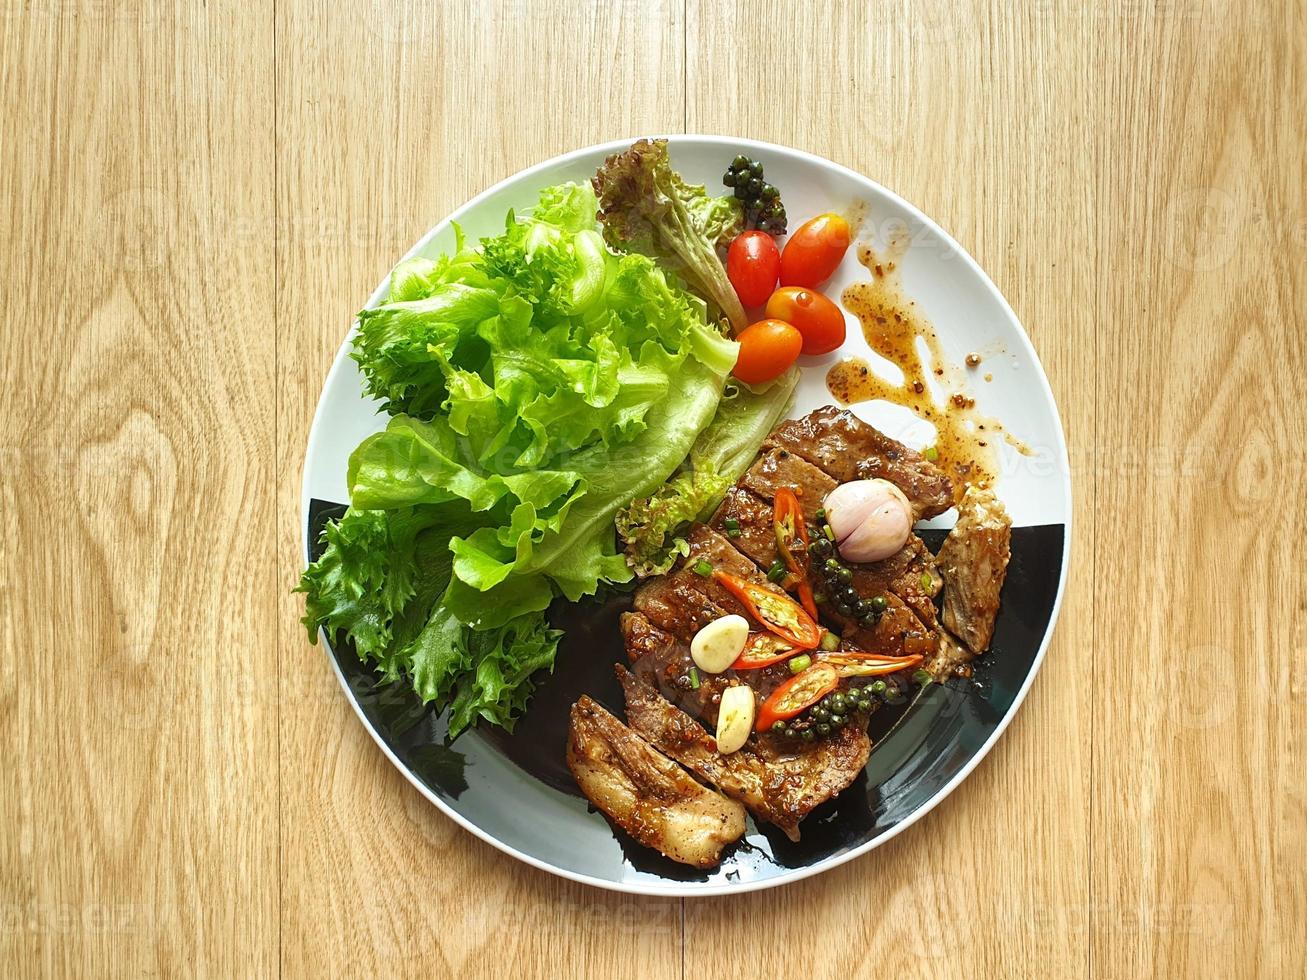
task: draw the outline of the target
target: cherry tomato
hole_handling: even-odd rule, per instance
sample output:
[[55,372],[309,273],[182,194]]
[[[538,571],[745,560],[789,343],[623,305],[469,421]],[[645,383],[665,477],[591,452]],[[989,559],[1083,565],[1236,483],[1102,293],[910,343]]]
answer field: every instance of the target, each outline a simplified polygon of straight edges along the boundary
[[756,721],[755,730],[761,732],[768,730],[778,720],[787,720],[794,717],[838,687],[839,675],[831,665],[815,664],[779,686],[761,706]]
[[781,255],[772,237],[763,231],[745,231],[734,239],[729,247],[727,257],[727,270],[728,276],[742,304],[747,307],[757,307],[765,303],[776,285],[781,266]]
[[839,215],[829,212],[820,215],[803,224],[788,240],[781,257],[780,281],[783,286],[803,286],[814,288],[830,277],[841,262],[851,240],[850,230],[847,221]]
[[738,358],[733,372],[736,377],[749,384],[760,384],[774,379],[786,371],[796,360],[802,347],[803,339],[799,331],[791,325],[776,319],[764,319],[749,326],[736,337],[740,347]]
[[845,339],[846,325],[843,313],[839,307],[824,295],[812,289],[792,286],[785,286],[775,291],[766,303],[766,317],[783,320],[798,329],[803,338],[802,353],[808,355],[825,354],[841,346]]

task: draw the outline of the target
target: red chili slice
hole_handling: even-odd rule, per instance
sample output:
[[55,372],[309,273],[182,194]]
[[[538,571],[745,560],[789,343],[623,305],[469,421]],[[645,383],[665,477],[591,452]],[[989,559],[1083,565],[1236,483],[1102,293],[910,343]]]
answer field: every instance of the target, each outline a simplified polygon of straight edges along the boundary
[[854,651],[834,651],[836,652],[818,654],[817,662],[828,665],[836,671],[841,678],[883,675],[893,673],[918,665],[924,658],[920,655],[897,657]]
[[767,731],[777,721],[787,720],[794,717],[835,689],[839,682],[839,674],[833,666],[817,663],[779,686],[760,707],[755,727],[756,731]]
[[806,612],[815,620],[818,614],[809,579],[807,564],[809,537],[800,502],[793,490],[787,487],[777,489],[774,500],[774,523],[777,546],[783,561],[796,585],[800,600]]
[[716,570],[713,577],[743,604],[753,618],[781,638],[792,643],[796,649],[812,649],[818,646],[823,631],[805,610],[786,595],[722,571]]
[[791,643],[770,632],[755,632],[750,634],[743,651],[732,665],[732,669],[739,670],[759,669],[783,661],[797,652]]

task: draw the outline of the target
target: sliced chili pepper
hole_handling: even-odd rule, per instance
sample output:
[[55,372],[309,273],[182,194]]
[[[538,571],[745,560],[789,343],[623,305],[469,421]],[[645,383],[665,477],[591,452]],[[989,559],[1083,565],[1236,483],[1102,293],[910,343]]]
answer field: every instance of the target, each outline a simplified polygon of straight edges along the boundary
[[755,727],[757,731],[765,731],[771,728],[775,722],[786,720],[794,717],[835,689],[839,682],[839,675],[835,668],[827,664],[817,663],[780,685],[760,707]]
[[808,577],[807,561],[809,538],[800,503],[794,491],[784,486],[776,491],[774,501],[774,523],[777,546],[783,561],[797,587],[800,600],[806,612],[815,620],[819,616]]
[[783,593],[777,592],[759,584],[742,579],[717,569],[714,573],[714,578],[743,604],[751,615],[766,628],[784,640],[789,641],[797,649],[813,649],[820,643],[822,630],[803,608]]
[[818,662],[826,664],[835,669],[841,678],[883,675],[897,672],[918,665],[924,658],[920,655],[898,657],[854,651],[837,651],[818,655]]
[[791,643],[770,632],[755,632],[750,634],[745,646],[739,657],[732,665],[732,669],[739,670],[759,669],[781,661],[793,655],[796,651]]

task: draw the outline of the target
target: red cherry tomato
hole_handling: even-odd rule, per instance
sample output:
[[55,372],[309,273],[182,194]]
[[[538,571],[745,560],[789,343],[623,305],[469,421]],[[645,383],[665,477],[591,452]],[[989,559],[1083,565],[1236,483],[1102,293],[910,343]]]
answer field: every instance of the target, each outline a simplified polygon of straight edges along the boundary
[[843,313],[837,305],[816,290],[800,287],[785,286],[775,291],[767,301],[765,312],[767,317],[783,320],[798,329],[803,338],[802,353],[808,355],[825,354],[841,346],[845,339],[846,325]]
[[780,281],[782,285],[816,287],[830,277],[841,262],[851,240],[850,230],[846,219],[834,213],[824,213],[803,224],[788,240],[781,257]]
[[781,266],[781,255],[772,237],[763,231],[745,231],[734,239],[729,247],[727,257],[727,270],[728,276],[742,304],[747,307],[761,306],[775,288]]
[[770,381],[782,374],[795,362],[802,348],[803,337],[794,326],[776,319],[764,319],[749,326],[736,337],[741,348],[732,374],[748,384],[759,384]]

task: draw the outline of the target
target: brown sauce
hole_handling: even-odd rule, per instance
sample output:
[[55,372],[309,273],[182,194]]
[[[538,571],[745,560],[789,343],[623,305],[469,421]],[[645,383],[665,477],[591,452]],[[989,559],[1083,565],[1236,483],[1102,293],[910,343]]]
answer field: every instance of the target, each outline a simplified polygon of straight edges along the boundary
[[[907,408],[936,427],[935,460],[953,480],[955,500],[959,500],[969,485],[993,485],[1000,471],[999,440],[1005,440],[1025,455],[1031,451],[1004,430],[1002,423],[979,412],[969,391],[965,372],[947,360],[935,329],[899,286],[896,257],[907,244],[891,244],[886,256],[878,256],[870,245],[859,245],[858,261],[871,272],[871,280],[850,285],[841,296],[844,307],[858,319],[869,347],[902,372],[902,381],[891,381],[863,358],[850,357],[832,367],[827,375],[827,389],[841,405],[881,400]],[[980,365],[981,357],[975,353],[967,359],[971,368]]]

